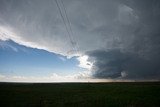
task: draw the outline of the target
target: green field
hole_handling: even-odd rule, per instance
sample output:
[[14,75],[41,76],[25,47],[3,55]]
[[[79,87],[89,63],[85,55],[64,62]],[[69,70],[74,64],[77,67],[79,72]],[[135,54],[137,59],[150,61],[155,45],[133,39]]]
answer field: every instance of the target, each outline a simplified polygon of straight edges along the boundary
[[150,82],[148,83],[52,83],[31,84],[19,83],[0,83],[0,107],[160,107],[160,83],[158,82]]

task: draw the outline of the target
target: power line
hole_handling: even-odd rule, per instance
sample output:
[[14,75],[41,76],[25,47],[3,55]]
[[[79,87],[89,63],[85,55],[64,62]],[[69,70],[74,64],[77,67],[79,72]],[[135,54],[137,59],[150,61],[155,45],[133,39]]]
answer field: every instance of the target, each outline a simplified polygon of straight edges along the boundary
[[[55,0],[57,6],[61,16],[64,24],[69,37],[70,42],[71,41],[71,45],[74,46],[72,44],[72,40],[71,40],[69,30],[67,26],[67,24],[65,20],[65,17],[64,17],[61,9],[59,4],[57,0]],[[71,48],[74,50],[74,47]]]
[[[57,0],[54,1],[55,1],[60,13],[60,15],[61,15],[62,19],[66,28],[66,30],[68,34],[68,37],[71,43],[73,51],[75,50],[76,52],[79,53],[77,52],[77,49],[75,44],[73,38],[72,38],[73,32],[71,27],[71,24],[67,15],[66,8],[64,7],[64,3],[61,0],[62,6],[64,10],[64,15],[63,15],[63,12],[60,5]],[[68,26],[67,26],[67,22],[68,22]],[[66,17],[66,20],[65,20],[65,17]],[[66,21],[68,21],[66,22]],[[65,16],[64,16],[65,15]],[[68,28],[69,27],[69,28]],[[71,32],[71,33],[70,33]]]
[[[74,34],[71,26],[71,23],[68,17],[66,9],[62,0],[60,0],[62,4],[62,8],[63,6],[65,16],[68,23],[69,28],[71,32],[71,35],[73,35],[69,38],[71,38],[73,42],[75,41],[73,37]],[[73,43],[73,45],[77,45],[75,44]],[[76,46],[74,47],[76,48]],[[77,50],[78,49],[76,49],[76,50]]]
[[71,37],[72,41],[73,41],[77,44],[74,44],[77,54],[78,54],[79,49],[78,42],[74,39],[74,35],[75,33],[73,31],[70,20],[69,19],[67,13],[67,11],[63,2],[63,0],[61,0],[62,6],[63,7],[66,18],[69,25],[69,28],[71,32],[72,38]]

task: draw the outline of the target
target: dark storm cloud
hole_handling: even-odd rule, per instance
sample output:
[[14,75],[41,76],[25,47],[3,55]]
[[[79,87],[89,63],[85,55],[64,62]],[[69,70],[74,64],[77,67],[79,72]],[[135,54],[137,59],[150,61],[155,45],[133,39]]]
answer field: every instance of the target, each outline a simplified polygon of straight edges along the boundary
[[[159,70],[160,62],[160,4],[160,0],[63,0],[67,13],[69,19],[71,23],[74,34],[72,36],[75,41],[70,41],[67,37],[66,29],[62,20],[56,4],[54,0],[9,0],[0,0],[0,39],[4,40],[9,39],[21,44],[36,48],[44,49],[48,51],[67,56],[75,56],[75,52],[73,52],[73,45],[77,45],[79,52],[79,56],[86,53],[88,56],[90,61],[93,65],[92,72],[94,77],[99,78],[115,78],[138,79],[159,79],[160,69]],[[11,32],[12,30],[14,35],[10,36]],[[58,0],[61,5],[63,4]]]
[[160,77],[160,68],[159,64],[160,62],[159,60],[151,59],[146,59],[142,58],[135,54],[131,53],[128,52],[128,53],[121,52],[120,50],[110,50],[106,51],[102,50],[96,50],[94,51],[85,53],[90,56],[88,60],[91,62],[93,62],[92,73],[93,71],[93,77],[98,78],[112,78],[131,79],[159,79]]
[[119,34],[121,38],[120,42],[116,41],[113,42],[118,45],[122,45],[121,49],[119,46],[116,50],[114,49],[98,51],[100,50],[97,50],[86,53],[91,57],[89,57],[89,61],[94,62],[93,65],[92,72],[93,70],[93,76],[96,78],[113,78],[134,79],[140,79],[147,80],[151,79],[155,80],[160,79],[160,21],[159,23],[160,15],[160,2],[157,0],[148,0],[144,1],[144,0],[139,1],[134,0],[136,1],[128,1],[124,2],[126,5],[132,9],[136,15],[137,19],[138,17],[137,23],[131,23],[126,25],[124,24],[120,24],[119,30]]

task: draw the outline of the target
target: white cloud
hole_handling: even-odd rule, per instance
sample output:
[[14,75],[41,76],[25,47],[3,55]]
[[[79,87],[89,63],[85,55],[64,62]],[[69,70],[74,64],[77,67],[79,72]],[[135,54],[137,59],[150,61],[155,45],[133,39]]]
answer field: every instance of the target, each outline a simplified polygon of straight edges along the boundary
[[[94,82],[123,82],[121,81],[126,82],[132,82],[135,80],[131,80],[115,79],[103,79],[89,78],[91,77],[87,74],[86,76],[86,72],[81,73],[83,72],[80,73],[75,75],[62,76],[55,73],[54,73],[49,76],[38,77],[36,76],[20,76],[16,75],[12,76],[1,75],[0,73],[0,82],[25,82],[34,83],[32,82],[37,83],[43,83],[43,82],[45,83],[48,82],[46,83],[59,82],[57,83],[62,82],[88,82],[86,83],[91,82],[91,83]],[[143,79],[142,81],[144,81]],[[155,81],[154,79],[153,81]],[[83,77],[85,78],[82,78]]]
[[79,65],[77,66],[88,69],[90,71],[92,67],[92,62],[89,62],[88,60],[88,56],[87,55],[83,55],[77,58],[79,62]]
[[107,82],[112,80],[105,80],[107,79],[101,80],[90,78],[90,75],[88,71],[88,73],[86,72],[80,72],[80,73],[72,75],[67,75],[65,76],[59,75],[55,73],[53,73],[49,76],[44,76],[40,77],[36,76],[22,76],[14,75],[12,76],[0,75],[0,82],[89,82],[87,81],[92,82],[100,82],[100,81],[104,82],[102,81]]
[[13,29],[9,28],[11,27],[0,26],[0,40],[6,41],[7,40],[12,40],[17,43],[21,45],[22,45],[33,48],[42,49],[49,51],[45,46],[37,45],[36,43],[23,40],[23,38],[14,32]]

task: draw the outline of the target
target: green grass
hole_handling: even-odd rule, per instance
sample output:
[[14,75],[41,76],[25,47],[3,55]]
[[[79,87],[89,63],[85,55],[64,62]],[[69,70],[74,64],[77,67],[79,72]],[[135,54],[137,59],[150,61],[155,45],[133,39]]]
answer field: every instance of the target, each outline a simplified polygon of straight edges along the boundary
[[89,83],[62,83],[48,84],[50,83],[38,84],[12,83],[0,83],[0,107],[160,107],[160,83],[158,82],[152,82],[148,83]]

